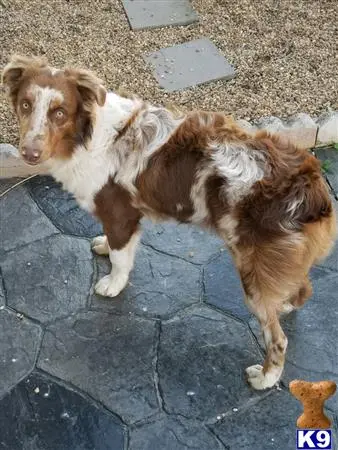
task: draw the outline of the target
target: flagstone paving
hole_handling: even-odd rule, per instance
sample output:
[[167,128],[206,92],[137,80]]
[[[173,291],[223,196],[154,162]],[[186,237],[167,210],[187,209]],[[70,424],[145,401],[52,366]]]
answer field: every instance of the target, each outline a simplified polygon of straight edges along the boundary
[[[253,391],[246,383],[243,370],[249,365],[262,362],[263,355],[257,323],[245,308],[240,285],[230,258],[218,238],[198,229],[173,223],[152,225],[145,220],[143,236],[129,284],[115,300],[98,297],[93,291],[95,281],[110,270],[108,259],[94,255],[90,252],[90,239],[101,230],[100,226],[76,205],[73,199],[48,177],[36,177],[1,197],[0,311],[0,449],[22,450],[121,450],[171,450],[272,449],[285,450],[295,448],[295,422],[301,410],[300,404],[288,393],[287,384],[293,378],[338,380],[338,329],[336,293],[338,289],[337,247],[329,260],[316,267],[310,274],[315,288],[313,298],[301,310],[283,318],[283,325],[289,340],[286,368],[280,387],[262,392]],[[334,431],[337,432],[338,403],[336,394],[328,403],[328,414],[335,419]],[[16,181],[6,180],[6,189]]]
[[145,55],[144,58],[153,68],[154,75],[161,87],[170,92],[205,83],[222,79],[229,80],[235,76],[235,71],[228,61],[222,55],[214,44],[208,38],[199,39],[170,47]]
[[188,0],[167,0],[163,1],[153,0],[123,0],[122,2],[128,18],[131,28],[135,30],[140,29],[170,26],[180,26],[190,24],[198,20],[198,16]]

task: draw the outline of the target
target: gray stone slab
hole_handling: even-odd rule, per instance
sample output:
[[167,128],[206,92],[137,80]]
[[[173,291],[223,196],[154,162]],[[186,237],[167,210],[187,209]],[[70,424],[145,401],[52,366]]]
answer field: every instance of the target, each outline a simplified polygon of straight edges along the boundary
[[129,316],[117,316],[104,313],[89,312],[80,314],[75,317],[70,317],[50,326],[44,336],[42,347],[37,366],[52,374],[71,383],[100,401],[110,410],[116,413],[127,422],[134,422],[145,418],[159,411],[156,393],[153,362],[156,355],[157,336],[156,322]]
[[153,53],[144,56],[144,59],[154,67],[154,75],[161,87],[170,92],[205,83],[222,79],[227,80],[232,79],[235,75],[234,69],[222,55],[214,44],[208,39],[203,38],[171,47],[162,49]]
[[22,178],[17,177],[13,177],[13,178],[0,179],[0,195],[21,181],[22,181]]
[[33,369],[34,364],[38,349],[41,337],[41,330],[38,325],[32,323],[25,319],[18,318],[15,313],[4,309],[0,311],[0,393],[0,397],[6,393],[18,382]]
[[315,149],[315,153],[317,157],[321,160],[324,165],[325,169],[325,174],[334,192],[336,200],[338,200],[338,151],[332,147],[327,147],[323,148],[319,148]]
[[205,291],[204,298],[205,302],[213,305],[221,309],[225,312],[233,315],[244,320],[250,319],[251,315],[244,302],[244,296],[239,275],[234,265],[231,257],[228,251],[224,251],[207,264],[204,270],[204,274],[203,279]]
[[[338,311],[336,307],[338,286],[338,275],[316,267],[311,273],[314,292],[313,297],[299,310],[285,316],[281,322],[283,328],[288,339],[288,345],[285,368],[282,379],[287,386],[292,379],[302,379],[310,381],[317,381],[330,379],[338,383]],[[338,396],[336,395],[326,403],[338,413]],[[255,320],[252,320],[251,325],[263,347],[259,328]]]
[[161,450],[220,450],[224,448],[212,433],[204,426],[194,421],[188,421],[180,417],[175,418],[163,417],[154,422],[149,423],[132,429],[130,435],[129,450],[152,450],[156,449]]
[[38,373],[34,372],[19,384],[5,397],[0,402],[0,445],[1,449],[22,450],[88,450],[92,449],[99,450],[124,450],[124,429],[121,421],[79,394]]
[[94,237],[102,233],[102,229],[101,224],[88,213],[79,206],[73,196],[62,189],[60,184],[56,182],[53,178],[47,176],[32,178],[27,184],[27,188],[35,201],[48,218],[52,221],[59,230],[66,234],[74,235],[84,237]]
[[162,223],[154,225],[148,221],[144,221],[143,224],[142,242],[160,251],[170,255],[177,256],[190,262],[197,264],[204,264],[207,262],[224,247],[223,241],[216,236],[200,228],[190,225],[180,224],[173,222]]
[[[201,277],[201,271],[199,267],[182,260],[162,254],[141,245],[136,256],[135,266],[131,274],[128,286],[114,299],[104,297],[93,294],[91,302],[92,306],[117,313],[134,313],[148,317],[166,318],[170,315],[194,303],[199,302],[202,294]],[[111,266],[108,258],[97,257],[98,269],[97,279],[110,272]]]
[[153,0],[122,0],[123,5],[127,15],[131,28],[136,29],[153,28],[157,27],[187,25],[199,20],[197,14],[193,9],[189,1],[187,0],[167,0],[163,1]]
[[4,306],[5,304],[5,295],[3,285],[3,279],[1,273],[0,274],[0,308]]
[[226,449],[247,450],[251,449],[264,450],[272,449],[277,450],[289,450],[296,448],[296,420],[301,413],[302,409],[298,401],[289,394],[285,392],[274,391],[265,398],[248,408],[240,409],[211,427],[215,433],[224,444]]
[[261,357],[246,326],[233,319],[209,309],[203,307],[194,309],[191,315],[179,320],[174,320],[163,324],[160,342],[158,367],[160,384],[166,410],[170,413],[183,415],[185,417],[212,420],[252,399],[262,395],[261,391],[253,391],[247,384],[245,377],[245,368],[261,361]]
[[42,322],[49,321],[73,312],[86,305],[92,280],[92,257],[89,242],[75,238],[63,236],[54,236],[47,239],[33,243],[7,254],[1,265],[7,297],[8,305],[25,314]]
[[[322,267],[338,272],[338,240],[336,240],[334,247],[329,255],[324,261],[320,262],[319,266]],[[336,223],[338,223],[338,201],[336,201],[332,196],[333,204],[333,205],[335,209],[336,219]]]
[[42,239],[47,236],[58,233],[58,231],[42,212],[39,209],[35,203],[26,191],[24,187],[17,187],[0,199],[0,215],[1,245],[0,252],[10,250],[31,242]]

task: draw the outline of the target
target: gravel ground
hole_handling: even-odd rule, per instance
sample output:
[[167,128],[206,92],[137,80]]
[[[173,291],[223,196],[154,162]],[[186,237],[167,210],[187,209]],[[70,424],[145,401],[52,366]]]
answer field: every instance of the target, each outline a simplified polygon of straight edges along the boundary
[[[252,119],[267,115],[286,117],[298,112],[305,112],[316,115],[330,108],[337,109],[338,105],[337,67],[338,63],[337,40],[337,20],[338,8],[336,0],[192,0],[193,7],[199,14],[200,22],[189,26],[131,32],[120,0],[0,0],[0,46],[1,50],[0,67],[4,65],[11,53],[46,55],[52,64],[57,66],[66,64],[82,66],[96,71],[105,81],[109,90],[121,87],[134,92],[145,98],[158,103],[174,103],[185,108],[199,108],[213,110],[222,110],[239,118]],[[237,69],[237,76],[230,82],[216,82],[169,95],[160,89],[142,58],[144,53],[201,37],[209,37]],[[17,143],[17,128],[7,102],[1,92],[0,103],[0,142]]]

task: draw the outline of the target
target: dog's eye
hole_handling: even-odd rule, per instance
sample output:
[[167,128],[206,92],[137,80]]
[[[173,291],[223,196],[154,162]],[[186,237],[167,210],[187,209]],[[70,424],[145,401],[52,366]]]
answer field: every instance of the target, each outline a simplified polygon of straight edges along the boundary
[[59,119],[60,119],[64,118],[65,114],[63,110],[61,109],[57,109],[54,113],[56,118]]
[[22,109],[26,111],[30,109],[30,105],[27,101],[23,101],[22,104]]

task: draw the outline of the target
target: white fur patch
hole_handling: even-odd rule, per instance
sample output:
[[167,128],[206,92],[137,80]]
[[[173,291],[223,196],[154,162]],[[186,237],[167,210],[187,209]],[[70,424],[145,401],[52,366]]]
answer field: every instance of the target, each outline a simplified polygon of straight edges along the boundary
[[283,371],[283,367],[275,367],[270,370],[264,374],[263,371],[263,367],[260,365],[254,365],[246,368],[246,373],[248,377],[248,382],[253,388],[257,390],[261,390],[273,387],[279,380]]
[[227,243],[230,247],[230,248],[235,245],[238,241],[238,236],[236,233],[236,229],[238,225],[238,221],[230,214],[227,214],[220,219],[218,223],[218,228],[222,237]]
[[265,158],[262,152],[247,148],[245,145],[235,144],[214,143],[210,146],[214,150],[212,157],[215,167],[220,175],[227,179],[227,198],[230,204],[235,204],[244,196],[248,194],[254,183],[260,180],[264,177]]
[[64,99],[62,92],[52,88],[48,87],[43,87],[33,84],[29,90],[30,94],[34,97],[33,109],[31,119],[32,117],[31,127],[29,131],[27,132],[26,137],[27,140],[32,140],[38,136],[43,136],[44,134],[48,119],[48,112],[51,102],[56,100],[62,102]]
[[191,222],[195,224],[203,224],[209,216],[209,212],[206,201],[206,182],[208,178],[213,174],[213,169],[208,166],[199,171],[196,175],[196,180],[192,187],[190,195],[191,199],[193,203],[195,212],[190,219]]
[[103,296],[115,297],[121,292],[128,282],[129,274],[133,266],[137,246],[140,239],[140,233],[136,232],[131,238],[127,245],[122,250],[111,250],[109,247],[109,256],[112,266],[112,270],[110,274],[104,277],[95,285],[95,292]]

